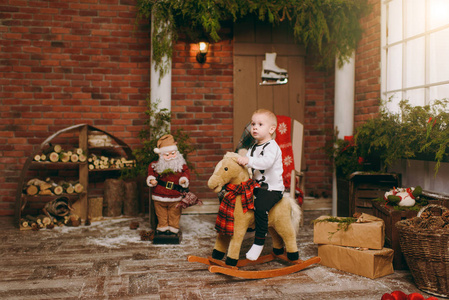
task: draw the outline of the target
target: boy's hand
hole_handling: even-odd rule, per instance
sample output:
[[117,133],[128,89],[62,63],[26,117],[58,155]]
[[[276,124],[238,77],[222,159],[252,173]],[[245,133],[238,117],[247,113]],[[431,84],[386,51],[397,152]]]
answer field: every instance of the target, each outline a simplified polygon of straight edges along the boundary
[[238,164],[244,166],[246,166],[248,164],[249,160],[249,158],[247,157],[239,157],[237,160]]

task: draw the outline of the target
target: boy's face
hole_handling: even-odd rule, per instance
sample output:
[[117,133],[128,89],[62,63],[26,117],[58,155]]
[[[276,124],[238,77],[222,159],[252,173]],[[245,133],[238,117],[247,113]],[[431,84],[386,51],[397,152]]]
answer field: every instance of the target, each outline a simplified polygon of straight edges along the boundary
[[257,140],[258,144],[262,144],[270,140],[272,136],[276,129],[276,126],[269,116],[266,114],[255,114],[252,116],[251,125],[251,135]]

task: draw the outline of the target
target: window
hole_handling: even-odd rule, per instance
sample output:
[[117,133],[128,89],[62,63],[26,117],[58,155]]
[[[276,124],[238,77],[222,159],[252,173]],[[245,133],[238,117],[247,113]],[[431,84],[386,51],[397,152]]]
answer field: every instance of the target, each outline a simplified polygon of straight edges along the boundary
[[381,86],[382,98],[393,100],[387,105],[390,110],[397,111],[399,100],[408,99],[412,105],[425,105],[436,99],[449,98],[449,0],[382,0],[382,34],[381,41],[382,49]]

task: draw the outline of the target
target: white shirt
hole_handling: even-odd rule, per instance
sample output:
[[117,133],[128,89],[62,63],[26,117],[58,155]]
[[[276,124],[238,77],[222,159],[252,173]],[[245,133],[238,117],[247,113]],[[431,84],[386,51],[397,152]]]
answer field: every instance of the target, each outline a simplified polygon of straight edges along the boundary
[[253,179],[262,185],[263,183],[268,184],[268,190],[279,191],[284,192],[283,174],[282,153],[280,147],[273,139],[263,144],[252,146],[247,153],[249,160],[247,166],[253,169]]

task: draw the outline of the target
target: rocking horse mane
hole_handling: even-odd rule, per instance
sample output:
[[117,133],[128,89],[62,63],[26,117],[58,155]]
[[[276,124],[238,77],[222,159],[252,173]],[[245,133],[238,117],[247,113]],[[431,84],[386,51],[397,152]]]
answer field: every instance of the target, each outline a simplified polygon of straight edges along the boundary
[[237,158],[241,156],[237,153],[233,152],[227,152],[224,156],[224,158]]

